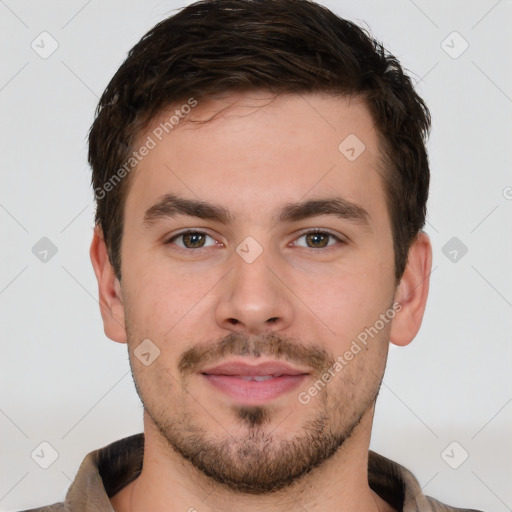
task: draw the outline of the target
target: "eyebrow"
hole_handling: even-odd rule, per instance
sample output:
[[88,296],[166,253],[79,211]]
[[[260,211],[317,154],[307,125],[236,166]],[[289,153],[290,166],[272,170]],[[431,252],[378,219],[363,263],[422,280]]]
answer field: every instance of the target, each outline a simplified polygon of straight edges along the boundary
[[370,224],[369,215],[366,209],[345,199],[338,197],[331,197],[333,198],[318,199],[295,203],[289,203],[282,208],[277,217],[278,222],[284,222],[297,221],[321,215],[332,215],[342,219],[345,219],[369,228]]
[[160,219],[171,218],[180,215],[196,217],[203,219],[218,221],[224,224],[231,224],[234,220],[230,212],[223,207],[211,204],[203,201],[188,199],[171,194],[167,194],[158,202],[146,210],[144,215],[143,224],[149,227]]
[[[279,223],[298,221],[321,215],[332,215],[361,225],[368,228],[370,227],[369,215],[366,209],[341,197],[332,197],[287,204],[280,209],[275,217],[275,221]],[[146,210],[144,214],[143,223],[146,227],[150,227],[159,220],[182,215],[217,221],[224,224],[232,224],[235,220],[230,211],[221,206],[198,200],[184,198],[173,194],[167,194],[155,204]]]

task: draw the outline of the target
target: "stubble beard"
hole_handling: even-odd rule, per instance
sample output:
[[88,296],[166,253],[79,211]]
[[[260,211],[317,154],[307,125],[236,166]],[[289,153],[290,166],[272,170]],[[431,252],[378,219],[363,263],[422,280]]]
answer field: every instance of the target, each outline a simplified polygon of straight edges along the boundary
[[[232,415],[238,428],[236,436],[229,433],[229,425],[219,434],[214,435],[201,425],[201,420],[196,418],[198,414],[208,414],[200,406],[195,416],[187,407],[182,412],[169,407],[162,409],[151,400],[142,399],[145,411],[167,445],[199,471],[214,481],[236,493],[262,495],[276,492],[290,486],[317,467],[334,456],[349,438],[376,401],[382,379],[370,389],[347,393],[346,380],[354,381],[350,378],[330,383],[309,404],[298,406],[313,410],[310,418],[305,420],[292,438],[284,439],[276,433],[279,425],[274,420],[274,414],[268,406],[232,406]],[[196,400],[191,399],[190,404],[198,406]],[[218,423],[212,419],[212,423],[218,428]]]
[[374,401],[372,401],[351,424],[344,428],[334,431],[328,428],[328,421],[324,413],[319,413],[311,420],[304,422],[300,433],[290,440],[280,439],[272,433],[272,429],[266,429],[260,424],[250,428],[251,418],[260,418],[266,416],[265,407],[239,408],[237,417],[247,422],[247,435],[237,437],[227,434],[221,438],[213,439],[205,429],[195,424],[190,415],[184,416],[182,422],[169,422],[153,416],[146,407],[146,411],[162,436],[171,448],[207,477],[237,493],[259,495],[270,494],[288,487],[335,455],[357,426]]

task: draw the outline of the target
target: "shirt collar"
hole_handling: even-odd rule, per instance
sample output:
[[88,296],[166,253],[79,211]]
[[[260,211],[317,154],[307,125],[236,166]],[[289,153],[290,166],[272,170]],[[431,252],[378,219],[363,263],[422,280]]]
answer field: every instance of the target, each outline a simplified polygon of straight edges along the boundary
[[[65,501],[66,508],[75,512],[113,512],[110,498],[138,477],[142,469],[144,449],[144,434],[140,433],[121,439],[88,454],[83,461],[72,484],[67,493]],[[420,512],[459,510],[448,507],[424,495],[417,480],[410,471],[393,461],[370,450],[369,454],[368,471],[369,485],[374,491],[396,509],[405,512]]]

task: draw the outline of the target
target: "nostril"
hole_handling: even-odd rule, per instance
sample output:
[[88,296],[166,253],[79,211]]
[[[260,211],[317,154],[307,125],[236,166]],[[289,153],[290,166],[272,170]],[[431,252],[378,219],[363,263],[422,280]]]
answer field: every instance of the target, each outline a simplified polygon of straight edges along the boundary
[[269,319],[266,321],[269,323],[275,323],[278,319],[278,317],[273,317]]
[[230,318],[229,321],[231,324],[235,325],[240,322],[238,320],[234,318]]

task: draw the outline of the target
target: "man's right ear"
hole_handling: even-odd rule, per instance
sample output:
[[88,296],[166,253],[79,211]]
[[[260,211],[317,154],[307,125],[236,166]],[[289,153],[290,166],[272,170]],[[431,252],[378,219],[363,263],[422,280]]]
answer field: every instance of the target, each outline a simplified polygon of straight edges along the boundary
[[107,337],[119,343],[127,343],[127,338],[125,327],[125,319],[122,293],[119,281],[115,275],[113,267],[110,262],[102,231],[100,226],[95,226],[93,237],[90,249],[90,257],[98,283],[99,293],[99,304],[104,326],[104,331]]

